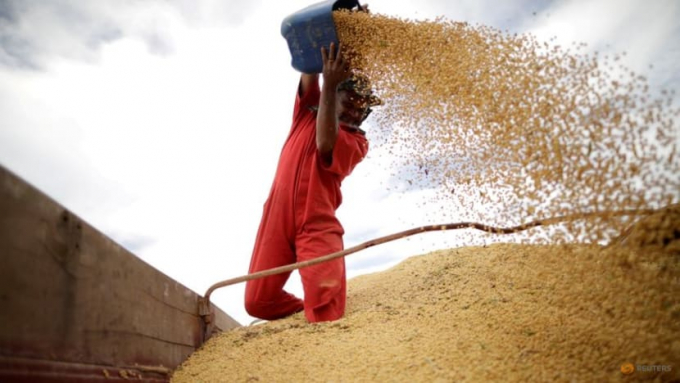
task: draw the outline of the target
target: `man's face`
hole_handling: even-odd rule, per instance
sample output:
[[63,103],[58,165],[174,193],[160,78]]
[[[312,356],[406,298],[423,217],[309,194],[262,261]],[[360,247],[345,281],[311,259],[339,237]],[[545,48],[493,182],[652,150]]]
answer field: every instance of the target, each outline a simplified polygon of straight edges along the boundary
[[339,120],[345,124],[354,127],[359,127],[363,121],[368,108],[368,98],[359,95],[353,91],[349,90],[343,90],[338,92],[336,110]]

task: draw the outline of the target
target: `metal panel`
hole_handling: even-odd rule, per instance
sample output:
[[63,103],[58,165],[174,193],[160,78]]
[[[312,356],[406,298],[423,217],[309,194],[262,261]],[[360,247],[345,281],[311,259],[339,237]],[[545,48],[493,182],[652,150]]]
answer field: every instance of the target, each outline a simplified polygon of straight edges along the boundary
[[[0,377],[15,372],[14,378],[35,372],[35,379],[101,371],[101,366],[115,367],[115,371],[138,365],[161,371],[174,369],[202,344],[205,325],[198,313],[199,295],[142,261],[48,197],[0,166]],[[219,331],[240,326],[237,322],[213,305]],[[25,368],[32,363],[41,368]]]

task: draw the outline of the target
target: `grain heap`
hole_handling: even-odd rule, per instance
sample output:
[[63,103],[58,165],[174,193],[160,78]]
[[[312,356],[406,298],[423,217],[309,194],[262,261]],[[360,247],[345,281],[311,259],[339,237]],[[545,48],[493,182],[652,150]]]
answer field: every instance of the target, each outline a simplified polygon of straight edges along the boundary
[[[349,281],[347,315],[339,321],[308,325],[301,314],[256,326],[239,328],[212,338],[174,373],[173,382],[217,382],[398,381],[411,382],[494,381],[515,382],[538,381],[618,381],[623,377],[621,366],[626,363],[671,367],[671,371],[635,371],[630,379],[669,381],[680,377],[680,254],[619,246],[604,248],[594,245],[539,245],[498,244],[490,246],[453,249],[411,258],[384,272],[355,278]],[[680,250],[680,239],[676,239],[673,247]],[[675,225],[680,225],[680,216],[675,215]]]
[[[663,92],[663,98],[651,98],[646,79],[615,63],[620,59],[581,54],[583,43],[567,49],[539,42],[530,35],[510,35],[486,26],[475,26],[438,19],[433,21],[414,21],[360,12],[336,11],[334,15],[339,39],[355,70],[368,76],[385,103],[376,113],[376,131],[369,131],[374,145],[386,145],[400,172],[397,176],[410,188],[436,188],[438,192],[434,202],[441,202],[452,221],[470,220],[508,226],[550,216],[587,212],[661,207],[680,200],[680,157],[677,153],[680,137],[675,120],[679,111],[672,107],[672,93]],[[571,241],[575,238],[594,241],[608,238],[629,224],[628,220],[606,220],[569,226],[549,238],[550,242]]]

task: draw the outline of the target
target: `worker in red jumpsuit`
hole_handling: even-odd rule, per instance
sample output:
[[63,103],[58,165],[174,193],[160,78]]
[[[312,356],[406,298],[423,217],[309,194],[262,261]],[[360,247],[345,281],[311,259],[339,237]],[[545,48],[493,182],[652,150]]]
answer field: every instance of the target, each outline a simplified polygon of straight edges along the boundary
[[[323,81],[320,89],[318,74],[302,74],[296,96],[291,130],[283,147],[275,177],[266,203],[254,246],[249,271],[251,273],[312,259],[343,250],[343,227],[336,217],[336,210],[341,204],[341,182],[367,154],[368,146],[364,131],[359,128],[374,106],[380,104],[380,100],[372,94],[365,78],[351,74],[340,48],[331,43],[328,49],[321,47],[323,62]],[[283,290],[291,273],[287,272],[246,282],[245,307],[250,316],[267,320],[279,319],[303,310],[308,322],[332,321],[344,316],[346,296],[345,258],[340,258],[299,270],[305,295],[303,300]]]

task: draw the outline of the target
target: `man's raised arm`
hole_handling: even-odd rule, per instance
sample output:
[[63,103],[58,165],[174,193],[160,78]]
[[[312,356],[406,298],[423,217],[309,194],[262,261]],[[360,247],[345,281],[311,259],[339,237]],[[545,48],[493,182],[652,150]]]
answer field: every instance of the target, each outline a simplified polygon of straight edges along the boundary
[[323,84],[322,84],[316,128],[316,140],[317,148],[324,159],[329,162],[332,157],[332,153],[338,134],[338,119],[336,109],[336,101],[338,85],[351,76],[346,62],[341,52],[340,46],[336,48],[334,43],[331,43],[328,52],[324,46],[321,50],[323,61]]

